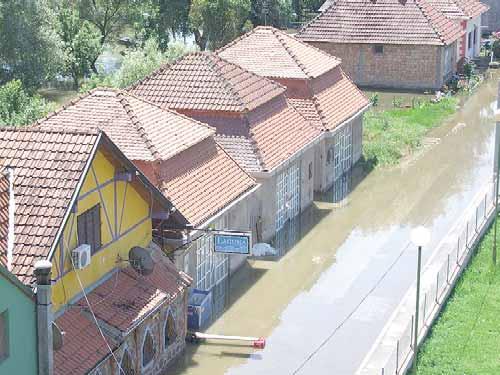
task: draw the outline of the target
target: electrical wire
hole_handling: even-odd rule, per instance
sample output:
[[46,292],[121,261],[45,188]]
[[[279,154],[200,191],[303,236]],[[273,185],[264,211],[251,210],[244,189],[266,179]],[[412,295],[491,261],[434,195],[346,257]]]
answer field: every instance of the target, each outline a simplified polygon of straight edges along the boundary
[[292,373],[292,375],[298,374],[311,359],[332,339],[335,335],[347,322],[357,311],[367,298],[373,293],[404,254],[410,246],[410,241],[407,244],[391,264],[384,272],[374,285],[363,297],[350,313],[337,325],[334,329],[303,361]]
[[76,268],[72,257],[70,257],[71,262],[78,282],[81,290],[85,299],[96,326],[112,357],[116,363],[118,367],[120,373],[126,374],[124,370],[122,369],[121,365],[115,355],[104,334],[101,328],[98,323],[97,319],[91,305],[84,288],[79,275]]

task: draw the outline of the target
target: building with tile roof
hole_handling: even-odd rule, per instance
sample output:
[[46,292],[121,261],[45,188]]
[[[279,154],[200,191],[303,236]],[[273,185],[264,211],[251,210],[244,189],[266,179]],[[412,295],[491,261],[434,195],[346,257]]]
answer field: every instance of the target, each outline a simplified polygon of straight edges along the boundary
[[361,86],[402,89],[439,89],[451,78],[456,69],[458,55],[457,46],[464,33],[460,25],[449,19],[426,0],[333,0],[327,9],[300,30],[296,37],[300,40],[306,42],[342,59],[344,67],[355,83]]
[[[162,192],[193,228],[204,228],[211,226],[227,229],[248,230],[250,225],[247,205],[251,207],[258,184],[224,149],[214,138],[215,128],[126,92],[110,89],[96,89],[78,99],[58,112],[40,121],[37,126],[43,128],[63,128],[70,126],[84,128],[101,127],[124,153]],[[184,224],[183,229],[169,230],[168,225],[162,226],[162,220],[154,220],[155,235],[164,240],[162,245],[174,254],[176,264],[205,289],[209,290],[222,280],[213,278],[207,283],[204,274],[215,274],[215,268],[226,278],[247,259],[243,256],[232,256],[230,265],[228,255],[214,253],[205,249],[213,242],[207,239],[194,240],[198,237],[213,238],[210,233],[188,230]],[[253,99],[234,99],[226,101],[231,108],[241,100],[251,107]],[[217,85],[221,90],[227,88]]]
[[[339,177],[347,173],[360,157],[362,150],[362,115],[369,106],[369,101],[344,72],[342,68],[340,59],[301,41],[275,28],[261,26],[254,29],[217,51],[218,55],[254,73],[273,80],[285,86],[289,102],[311,123],[324,134],[315,156],[315,191],[323,191],[329,189]],[[328,153],[332,156],[327,158]]]
[[[292,104],[285,95],[286,88],[274,81],[255,74],[212,53],[200,52],[185,56],[173,63],[164,66],[128,89],[129,92],[165,108],[169,108],[216,128],[217,132],[216,140],[235,160],[261,183],[260,202],[259,209],[250,214],[253,223],[261,220],[263,230],[259,231],[254,228],[254,234],[260,239],[268,239],[290,218],[295,216],[304,208],[312,202],[313,192],[313,178],[314,146],[319,140],[322,131],[311,124]],[[284,181],[282,189],[277,192],[278,181]],[[314,70],[313,75],[320,71]]]
[[[162,309],[170,308],[180,318],[173,324],[177,333],[184,334],[186,329],[187,299],[185,290],[191,279],[175,267],[165,256],[153,258],[153,274],[144,280],[138,272],[130,270],[130,250],[139,247],[144,254],[153,254],[155,247],[152,241],[153,220],[161,218],[171,226],[185,226],[188,222],[172,204],[120,150],[105,132],[94,127],[75,128],[69,122],[63,127],[0,128],[0,168],[8,170],[9,192],[5,193],[5,179],[1,180],[0,204],[3,209],[0,218],[0,226],[4,233],[7,220],[7,243],[1,241],[0,260],[19,281],[29,287],[34,287],[34,262],[46,259],[52,263],[51,307],[46,324],[52,324],[52,311],[58,319],[79,300],[86,305],[77,305],[84,313],[78,319],[71,319],[71,325],[88,327],[85,332],[68,328],[60,353],[73,353],[60,362],[56,360],[55,373],[86,374],[109,357],[116,359],[110,352],[109,344],[119,352],[129,342],[159,322],[158,318],[150,319]],[[141,283],[148,282],[158,299],[151,299],[151,304],[141,306],[140,318],[125,332],[109,341],[104,333],[110,326],[105,320],[94,316],[94,306],[107,306],[109,314],[119,314],[120,306],[130,310],[126,304],[105,305],[101,299],[111,297],[100,294],[101,301],[86,299],[109,282],[110,276],[134,273]],[[179,347],[173,346],[167,350],[153,352],[146,364],[159,373],[179,351]],[[117,278],[113,286],[127,296],[136,292],[138,288]],[[141,371],[138,358],[133,357],[134,371]],[[87,339],[100,345],[88,347],[83,345]],[[163,274],[163,279],[153,277],[154,272]],[[100,332],[90,339],[87,332]],[[53,357],[49,348],[46,356]],[[67,373],[67,366],[75,366]],[[48,335],[44,342],[51,342]],[[136,343],[139,348],[145,343]],[[97,351],[103,347],[108,351]]]
[[463,29],[464,33],[458,44],[459,52],[459,60],[466,59],[471,59],[479,56],[481,45],[481,38],[482,16],[488,11],[489,7],[485,4],[477,0],[427,0],[430,4],[445,15],[449,19],[457,24]]

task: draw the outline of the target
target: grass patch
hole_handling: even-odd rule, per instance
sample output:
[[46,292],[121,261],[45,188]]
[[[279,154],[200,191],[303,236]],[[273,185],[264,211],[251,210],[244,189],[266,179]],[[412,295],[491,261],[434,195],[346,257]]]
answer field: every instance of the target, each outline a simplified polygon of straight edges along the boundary
[[418,356],[416,373],[410,372],[414,375],[490,375],[500,374],[500,274],[492,265],[493,225],[480,243],[478,252],[475,256],[457,284],[455,289],[445,308],[432,330],[431,334],[425,342]]
[[384,166],[397,164],[402,157],[409,154],[419,147],[426,133],[432,128],[439,126],[445,119],[456,111],[456,107],[458,103],[458,99],[454,97],[446,97],[438,103],[426,102],[414,108],[398,108],[382,111],[370,111],[365,115],[364,126],[364,135],[363,144],[365,160],[370,164]]

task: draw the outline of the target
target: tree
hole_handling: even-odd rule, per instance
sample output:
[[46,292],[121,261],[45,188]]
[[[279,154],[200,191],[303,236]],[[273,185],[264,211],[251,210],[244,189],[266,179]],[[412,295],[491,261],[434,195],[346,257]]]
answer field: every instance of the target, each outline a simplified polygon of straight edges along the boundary
[[0,126],[10,125],[14,126],[30,124],[43,117],[55,109],[55,105],[46,101],[38,95],[30,96],[23,88],[22,83],[18,80],[13,80],[0,87]]
[[45,81],[53,77],[59,70],[61,58],[60,40],[52,26],[55,22],[55,17],[46,0],[0,0],[0,83],[13,79],[20,79],[28,90],[33,90],[39,87]]
[[[131,0],[79,0],[79,7],[80,17],[94,25],[100,31],[100,43],[102,47],[110,38],[110,37],[122,28],[130,17],[131,11]],[[95,64],[97,60],[97,57],[92,63],[92,68],[95,73],[97,73],[97,68]]]
[[145,42],[144,48],[141,48],[126,55],[119,70],[110,76],[94,75],[83,85],[81,91],[84,92],[97,87],[106,87],[125,88],[129,86],[148,75],[165,63],[175,60],[181,56],[194,50],[191,48],[187,48],[183,43],[171,43],[165,53],[159,49],[157,40],[151,39]]
[[202,51],[207,48],[216,49],[226,44],[244,32],[244,28],[248,25],[247,21],[249,17],[251,5],[249,0],[193,0],[189,15],[189,24],[190,30],[194,35],[196,43]]
[[62,41],[64,56],[64,73],[70,75],[73,79],[75,89],[78,89],[80,80],[91,73],[92,69],[92,64],[96,61],[100,54],[102,49],[100,42],[100,33],[92,24],[87,21],[80,19],[78,10],[70,6],[70,4],[64,4],[59,11],[58,16],[58,33]]
[[[267,25],[279,28],[283,28],[288,27],[292,17],[292,4],[290,0],[252,0],[251,7],[251,12],[250,19],[254,25]],[[299,4],[296,0],[294,4]]]

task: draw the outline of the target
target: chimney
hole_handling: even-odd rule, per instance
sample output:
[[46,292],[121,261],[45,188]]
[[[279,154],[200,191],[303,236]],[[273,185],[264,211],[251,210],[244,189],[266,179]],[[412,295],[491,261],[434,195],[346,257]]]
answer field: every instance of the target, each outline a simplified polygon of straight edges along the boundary
[[6,168],[7,175],[8,179],[9,188],[8,209],[8,220],[7,243],[7,270],[12,271],[13,252],[14,246],[14,231],[15,209],[15,205],[14,182],[14,170],[11,168]]
[[52,326],[53,320],[51,298],[51,273],[52,263],[46,260],[40,260],[35,263],[35,273],[37,290],[36,294],[37,330],[38,358],[38,375],[53,375],[53,336]]

